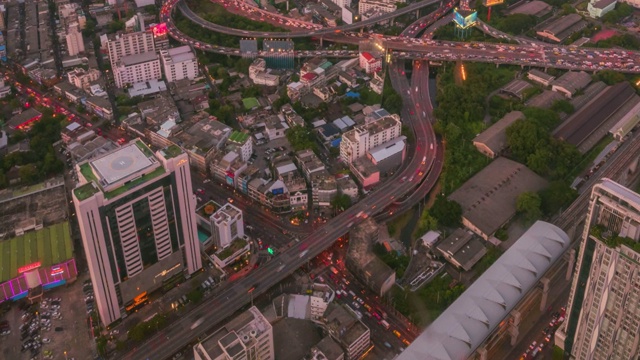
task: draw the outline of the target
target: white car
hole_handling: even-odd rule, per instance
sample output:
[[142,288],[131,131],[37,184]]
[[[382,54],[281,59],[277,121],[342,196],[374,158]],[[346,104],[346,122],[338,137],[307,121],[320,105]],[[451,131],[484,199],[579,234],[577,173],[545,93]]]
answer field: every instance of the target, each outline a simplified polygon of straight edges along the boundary
[[43,338],[42,341],[44,343],[49,343],[52,341],[48,338]]

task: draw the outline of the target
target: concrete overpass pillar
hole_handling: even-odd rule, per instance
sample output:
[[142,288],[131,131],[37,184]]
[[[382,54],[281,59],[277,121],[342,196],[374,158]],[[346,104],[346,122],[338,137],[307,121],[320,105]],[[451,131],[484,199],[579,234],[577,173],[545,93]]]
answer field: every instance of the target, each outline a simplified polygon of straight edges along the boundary
[[478,348],[477,352],[480,357],[480,360],[488,360],[488,354],[487,356],[488,350],[487,352],[486,346],[481,346],[483,347]]
[[575,263],[576,253],[575,249],[572,248],[569,253],[569,259],[567,269],[565,276],[565,280],[570,280],[573,272],[573,270]]
[[418,19],[420,17],[419,10],[418,8],[416,11],[416,19]]
[[542,292],[542,296],[540,302],[540,311],[544,313],[547,306],[547,304],[550,280],[548,277],[544,277],[539,281],[542,283],[543,287]]
[[515,346],[517,343],[519,335],[519,327],[521,320],[521,313],[517,310],[513,310],[511,313],[511,317],[513,321],[510,323],[508,331],[511,336],[511,340],[510,342],[511,346]]
[[390,21],[390,26],[394,26],[394,22],[395,18],[391,18]]
[[324,37],[320,36],[320,47],[323,48],[323,38]]

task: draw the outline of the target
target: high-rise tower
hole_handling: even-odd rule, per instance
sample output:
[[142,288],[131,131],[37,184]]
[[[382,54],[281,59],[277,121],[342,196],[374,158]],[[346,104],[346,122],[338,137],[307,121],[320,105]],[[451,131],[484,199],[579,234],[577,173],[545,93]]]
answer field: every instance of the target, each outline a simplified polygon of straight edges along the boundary
[[195,197],[192,190],[188,157],[178,146],[172,146],[154,153],[141,140],[135,140],[101,157],[79,164],[77,170],[81,184],[72,193],[89,269],[94,288],[96,305],[104,324],[109,324],[120,318],[124,312],[130,310],[146,299],[147,293],[172,284],[184,276],[188,277],[202,267],[195,218]]
[[581,360],[638,359],[640,352],[640,249],[640,195],[608,179],[604,179],[593,187],[590,203],[571,289],[567,311],[567,318],[556,334],[556,342],[573,359]]

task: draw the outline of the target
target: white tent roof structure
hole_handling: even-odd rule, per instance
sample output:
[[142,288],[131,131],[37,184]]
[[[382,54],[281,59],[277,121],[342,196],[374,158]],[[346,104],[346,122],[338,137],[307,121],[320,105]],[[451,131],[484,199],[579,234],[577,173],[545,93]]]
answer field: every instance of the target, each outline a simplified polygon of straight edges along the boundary
[[467,360],[523,298],[535,285],[556,260],[560,258],[571,242],[565,231],[552,224],[538,221],[526,232],[450,306],[402,353],[398,356],[398,360]]

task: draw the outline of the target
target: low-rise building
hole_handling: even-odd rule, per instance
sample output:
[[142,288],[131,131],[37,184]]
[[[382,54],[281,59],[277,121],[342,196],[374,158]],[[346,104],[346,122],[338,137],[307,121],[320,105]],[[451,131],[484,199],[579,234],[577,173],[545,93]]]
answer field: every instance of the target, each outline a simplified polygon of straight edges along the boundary
[[340,155],[344,162],[349,164],[359,158],[365,156],[370,149],[395,139],[401,134],[401,124],[398,114],[389,115],[385,110],[386,115],[380,117],[362,125],[359,125],[343,134],[340,146]]
[[68,82],[76,87],[86,91],[90,88],[91,83],[97,81],[100,77],[100,71],[96,69],[85,70],[81,68],[77,68],[67,73]]
[[617,0],[590,0],[587,6],[587,8],[590,17],[595,18],[601,18],[602,16],[615,9],[616,3],[617,5]]
[[494,124],[478,135],[473,140],[473,145],[483,154],[488,157],[493,159],[502,153],[507,148],[506,129],[518,120],[524,119],[524,114],[519,111],[512,111],[499,120]]
[[516,213],[516,202],[519,195],[525,192],[537,192],[547,187],[547,181],[522,164],[502,157],[498,157],[482,170],[466,182],[447,198],[457,202],[462,206],[462,224],[466,227],[487,241],[496,231],[507,223]]
[[341,345],[345,353],[345,359],[350,360],[355,360],[360,358],[371,346],[370,329],[360,321],[350,311],[339,305],[330,304],[325,312],[323,321],[325,329],[333,339]]
[[592,80],[591,76],[587,73],[583,71],[569,71],[564,74],[551,82],[552,87],[552,91],[562,92],[566,96],[564,97],[570,98],[574,95],[580,90],[584,89]]
[[527,78],[544,86],[548,86],[552,84],[551,83],[555,78],[555,76],[550,75],[542,71],[535,69],[531,69],[527,74]]
[[481,240],[472,232],[462,228],[456,229],[456,230],[436,246],[437,251],[449,262],[456,267],[465,271],[468,271],[486,254],[487,250]]
[[583,20],[581,15],[575,13],[563,16],[555,20],[545,24],[542,28],[538,29],[536,33],[539,37],[552,42],[559,43],[563,41],[571,35],[585,28],[588,24]]

